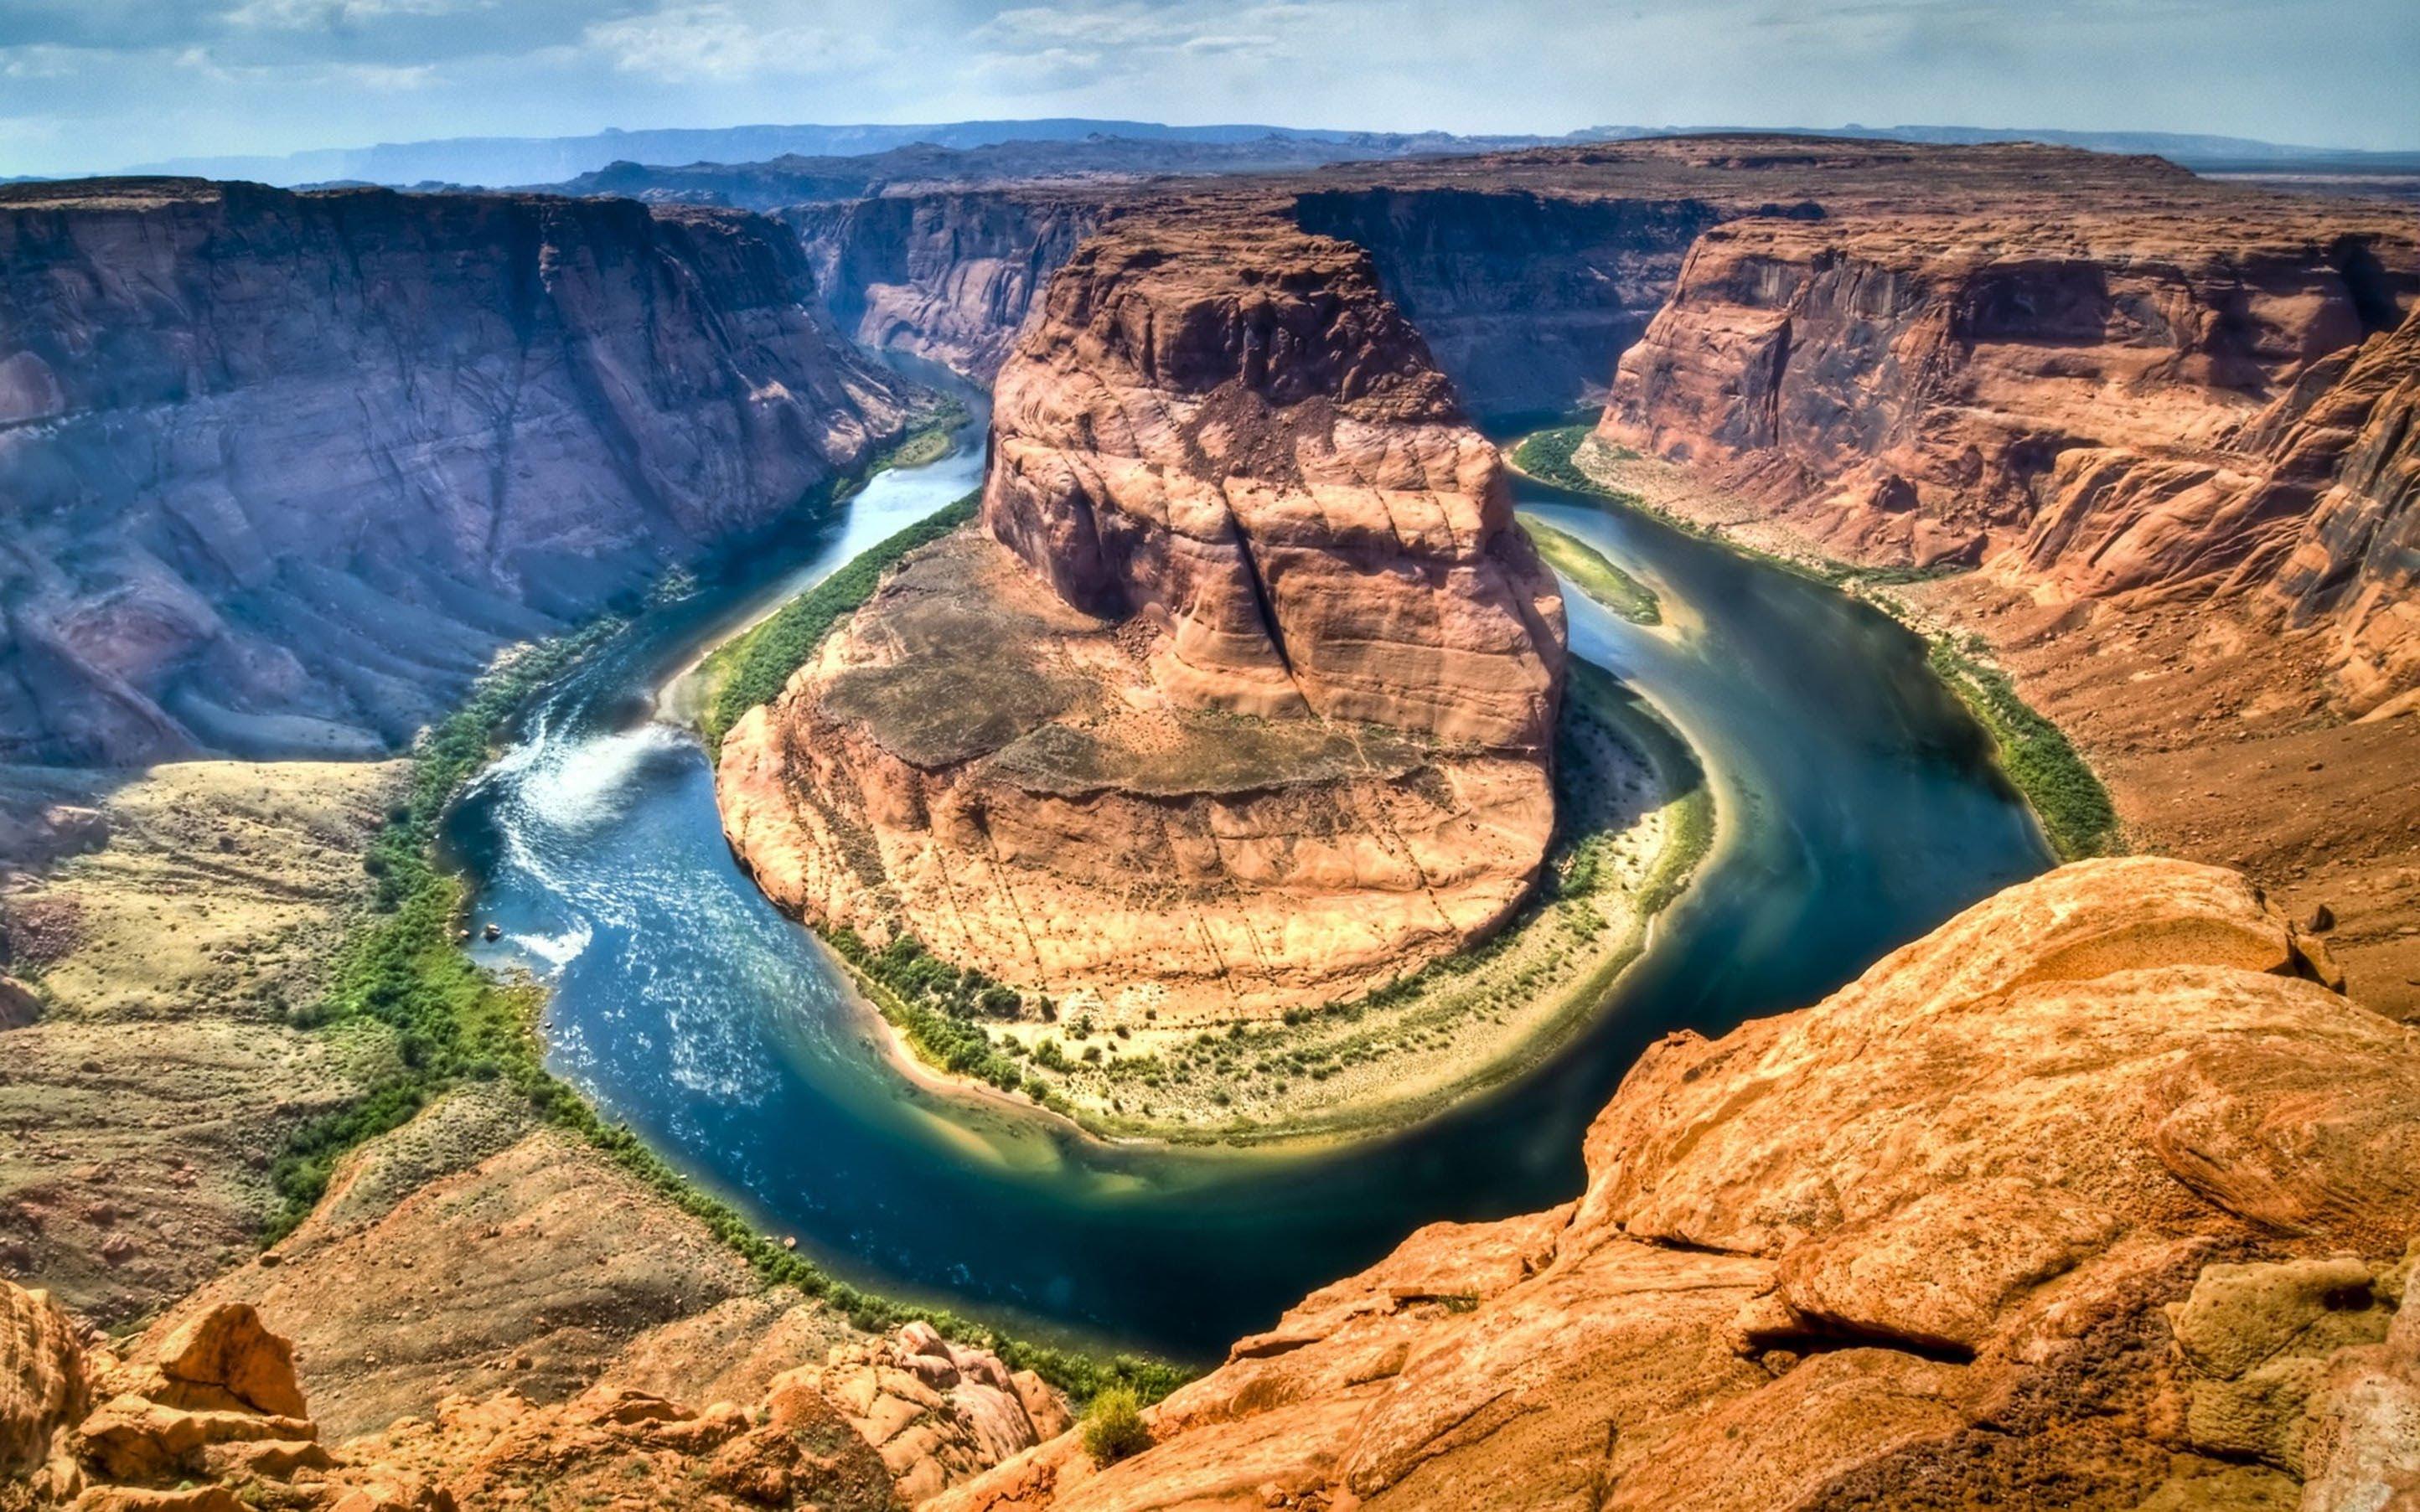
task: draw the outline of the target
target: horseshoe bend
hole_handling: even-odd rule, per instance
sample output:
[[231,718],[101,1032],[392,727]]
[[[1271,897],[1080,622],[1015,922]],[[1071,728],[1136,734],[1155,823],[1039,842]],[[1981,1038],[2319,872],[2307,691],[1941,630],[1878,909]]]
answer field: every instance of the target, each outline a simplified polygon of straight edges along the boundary
[[[1557,140],[1044,120],[472,138],[0,191],[0,1512],[431,1512],[579,1506],[890,1512],[2410,1512],[2420,1501],[2420,160],[2175,134],[1590,132]],[[666,45],[738,106],[748,69],[814,45],[747,7],[628,7],[555,39],[547,69]],[[1136,68],[1280,66],[1250,39],[1146,46],[1152,17],[1053,5],[1001,12],[976,39],[1129,51]],[[317,13],[352,47],[454,26],[443,5]],[[0,77],[33,91],[101,62],[8,44]],[[306,46],[295,7],[250,6],[220,29]],[[1328,8],[1265,8],[1273,36]]]

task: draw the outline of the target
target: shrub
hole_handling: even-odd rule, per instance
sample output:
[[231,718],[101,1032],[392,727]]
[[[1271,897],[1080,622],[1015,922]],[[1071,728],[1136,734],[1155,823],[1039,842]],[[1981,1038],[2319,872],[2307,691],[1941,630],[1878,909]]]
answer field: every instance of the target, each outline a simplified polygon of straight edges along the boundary
[[1093,1399],[1083,1423],[1083,1442],[1087,1452],[1096,1464],[1107,1466],[1151,1447],[1151,1432],[1140,1417],[1140,1402],[1134,1388],[1120,1383],[1103,1389]]

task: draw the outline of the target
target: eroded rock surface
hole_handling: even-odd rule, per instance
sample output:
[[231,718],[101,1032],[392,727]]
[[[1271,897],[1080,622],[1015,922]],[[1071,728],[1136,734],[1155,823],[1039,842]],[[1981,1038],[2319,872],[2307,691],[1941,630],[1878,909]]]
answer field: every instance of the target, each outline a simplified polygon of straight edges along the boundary
[[641,1507],[889,1509],[923,1499],[1028,1449],[1069,1423],[1063,1399],[1031,1372],[1009,1372],[991,1352],[953,1345],[921,1323],[888,1337],[833,1346],[824,1365],[791,1364],[745,1394],[697,1410],[636,1386],[606,1380],[562,1397],[534,1397],[518,1387],[442,1396],[425,1413],[382,1420],[377,1431],[331,1445],[304,1402],[291,1342],[271,1331],[249,1304],[211,1304],[123,1359],[84,1344],[76,1328],[46,1295],[0,1284],[0,1507],[204,1512],[264,1505],[315,1512],[447,1512],[558,1495]]
[[98,180],[0,190],[0,759],[137,764],[203,749],[354,756],[394,746],[447,706],[501,643],[559,628],[714,542],[767,524],[907,423],[910,390],[849,348],[811,301],[811,281],[795,239],[753,215],[609,202],[348,191],[308,194],[191,180]]
[[879,943],[907,926],[950,959],[1054,997],[1096,999],[1114,1018],[1269,1012],[1375,984],[1495,927],[1529,888],[1553,825],[1547,758],[1564,662],[1559,597],[1511,517],[1503,471],[1355,249],[1256,218],[1174,218],[1098,236],[1053,281],[1047,312],[1001,375],[983,526],[912,559],[769,706],[744,718],[725,740],[719,787],[727,834],[777,903]]
[[1767,504],[1838,556],[1924,566],[1983,562],[2039,592],[2127,604],[2274,592],[2273,616],[2340,625],[2346,693],[2366,709],[2412,683],[2408,569],[2397,546],[2411,531],[2412,337],[2406,317],[2420,291],[2420,237],[2402,217],[2290,202],[2200,203],[2185,194],[2170,205],[2075,203],[2060,217],[1932,208],[1812,221],[1754,218],[1714,227],[1693,249],[1669,301],[1621,363],[1601,438],[1693,465],[1728,488]]
[[2340,997],[2323,952],[2233,872],[2165,860],[2132,859],[2076,864],[1982,903],[1812,1009],[1752,1023],[1716,1041],[1676,1034],[1641,1060],[1588,1136],[1589,1188],[1576,1205],[1500,1224],[1427,1228],[1364,1274],[1322,1289],[1148,1414],[1156,1443],[1128,1461],[1095,1467],[1070,1434],[933,1503],[945,1509],[1333,1508],[1653,1508],[2296,1506],[2367,1507],[2410,1467],[2407,1252],[2420,1233],[2420,1037]]

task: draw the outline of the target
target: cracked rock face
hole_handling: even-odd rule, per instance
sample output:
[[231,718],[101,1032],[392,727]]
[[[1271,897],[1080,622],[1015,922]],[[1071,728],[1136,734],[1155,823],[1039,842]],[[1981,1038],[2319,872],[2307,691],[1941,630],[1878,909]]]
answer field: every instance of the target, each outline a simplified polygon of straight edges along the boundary
[[911,559],[768,708],[742,719],[725,741],[719,787],[726,831],[768,894],[786,908],[880,941],[908,927],[949,960],[1118,1021],[1216,1022],[1364,991],[1496,927],[1531,887],[1553,825],[1548,757],[1565,656],[1559,596],[1512,521],[1502,468],[1356,249],[1254,216],[1124,219],[1075,255],[999,382],[982,526]]
[[2382,1508],[2413,1487],[2415,1375],[2407,1286],[2420,1224],[2420,1037],[2339,995],[2326,956],[2235,872],[2147,857],[2082,863],[2005,891],[1898,951],[1815,1008],[1751,1023],[1717,1041],[1672,1035],[1637,1064],[1588,1135],[1589,1187],[1575,1205],[1496,1224],[1432,1226],[1363,1274],[1321,1289],[1148,1414],[1154,1446],[1112,1467],[1095,1467],[1071,1434],[932,1503],[947,1512],[1140,1512],[1140,1508],[1776,1509],[1971,1506]]

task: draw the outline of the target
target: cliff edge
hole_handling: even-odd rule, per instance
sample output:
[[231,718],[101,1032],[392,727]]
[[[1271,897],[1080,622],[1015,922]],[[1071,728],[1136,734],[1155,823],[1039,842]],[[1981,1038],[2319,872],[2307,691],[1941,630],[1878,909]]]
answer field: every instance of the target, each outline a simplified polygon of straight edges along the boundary
[[2420,1484],[2414,1309],[2402,1305],[2420,1225],[2420,1036],[2339,996],[2325,954],[2232,872],[2142,857],[2075,864],[1981,903],[1812,1009],[1750,1023],[1717,1041],[1675,1034],[1642,1057],[1588,1134],[1588,1188],[1574,1205],[1495,1224],[1431,1226],[1368,1272],[1319,1290],[1146,1415],[1154,1443],[1130,1459],[1098,1466],[1071,1433],[926,1504],[951,1512],[1139,1512],[1139,1508],[1779,1509],[1979,1506],[2342,1508],[2384,1506]]

